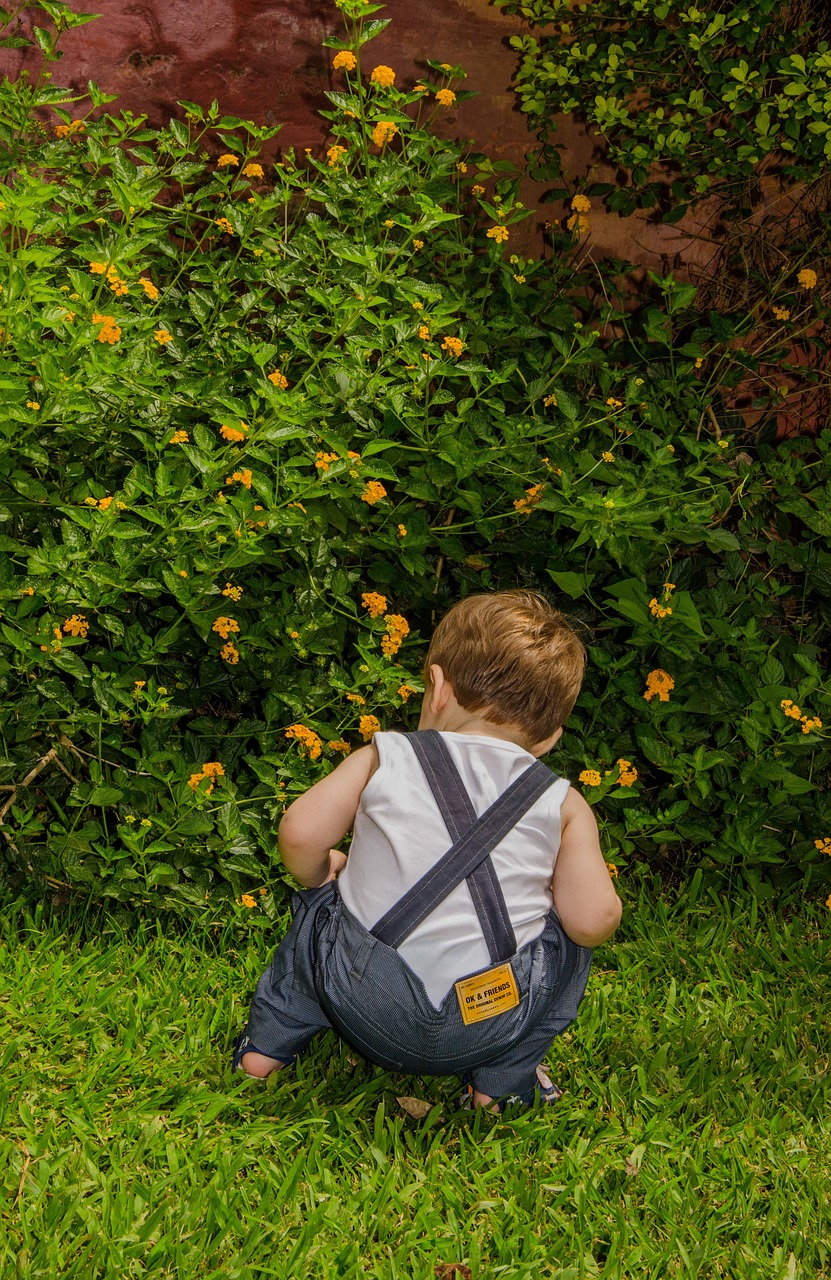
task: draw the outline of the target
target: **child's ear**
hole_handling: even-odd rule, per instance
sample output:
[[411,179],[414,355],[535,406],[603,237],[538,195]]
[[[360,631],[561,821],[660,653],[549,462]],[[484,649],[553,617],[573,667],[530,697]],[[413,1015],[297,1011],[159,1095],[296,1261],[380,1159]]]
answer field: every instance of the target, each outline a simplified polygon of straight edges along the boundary
[[453,695],[452,687],[445,677],[443,670],[438,664],[432,664],[429,669],[430,687],[428,691],[428,700],[431,711],[435,714],[441,712],[447,705],[449,700]]

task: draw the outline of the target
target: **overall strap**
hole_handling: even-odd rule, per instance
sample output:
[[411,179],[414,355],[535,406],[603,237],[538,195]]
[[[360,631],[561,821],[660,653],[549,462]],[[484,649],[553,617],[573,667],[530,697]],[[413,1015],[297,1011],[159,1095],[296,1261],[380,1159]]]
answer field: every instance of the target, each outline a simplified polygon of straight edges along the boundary
[[394,948],[399,946],[422,921],[464,880],[484,861],[519,820],[556,780],[556,776],[537,760],[454,842],[451,848],[375,925],[370,932],[381,941]]
[[[452,842],[458,841],[476,820],[477,815],[452,756],[442,735],[432,729],[406,735],[418,758],[446,825]],[[517,949],[516,939],[502,890],[491,858],[487,857],[465,878],[483,933],[490,959],[494,963],[503,961],[514,955]]]

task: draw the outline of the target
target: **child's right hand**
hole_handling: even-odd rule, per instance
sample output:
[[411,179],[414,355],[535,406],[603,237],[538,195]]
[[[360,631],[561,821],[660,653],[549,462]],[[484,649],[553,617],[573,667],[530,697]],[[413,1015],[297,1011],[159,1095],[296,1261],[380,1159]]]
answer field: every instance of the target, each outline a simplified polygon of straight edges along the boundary
[[347,863],[347,856],[338,849],[330,849],[329,854],[329,873],[326,879],[323,883],[328,883],[335,880]]

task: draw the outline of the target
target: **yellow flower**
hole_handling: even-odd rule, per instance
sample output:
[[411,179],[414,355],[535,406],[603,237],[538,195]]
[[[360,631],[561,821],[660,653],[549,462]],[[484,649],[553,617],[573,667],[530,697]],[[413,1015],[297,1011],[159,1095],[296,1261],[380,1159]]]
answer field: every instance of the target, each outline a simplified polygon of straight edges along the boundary
[[829,855],[831,855],[831,838],[826,837],[824,838],[815,839],[814,843],[819,852]]
[[353,52],[346,50],[342,50],[337,53],[334,58],[332,64],[334,69],[343,69],[349,71],[355,70],[357,64],[357,60],[356,56]]
[[217,164],[219,168],[230,166],[238,167],[240,162],[236,156],[230,153],[226,153],[218,157]]
[[232,599],[235,602],[239,602],[243,593],[243,588],[234,585],[228,582],[226,582],[225,586],[221,593],[225,597]]
[[518,513],[524,513],[528,511],[540,501],[545,487],[544,483],[540,483],[530,487],[522,498],[515,500],[513,504]]
[[[421,250],[424,246],[424,241],[420,239],[414,239],[412,243],[413,244],[413,248],[417,251]],[[414,306],[417,304],[413,304]]]
[[247,893],[243,893],[240,900],[242,905],[250,909],[256,907],[256,901],[255,897]]
[[360,499],[369,505],[373,505],[386,496],[387,492],[383,485],[377,481],[368,481]]
[[480,196],[484,194],[485,190],[484,186],[478,184],[472,185],[471,191],[474,196]]
[[780,702],[780,706],[786,716],[800,721],[802,715],[801,709],[789,699],[785,699]]
[[615,456],[612,452],[604,451],[601,455],[602,460],[607,463],[611,463],[615,461]]
[[153,282],[143,277],[141,277],[138,282],[143,288],[146,296],[151,300],[156,300],[159,296],[159,290],[153,283]]
[[398,127],[394,122],[388,121],[379,121],[375,126],[373,130],[372,137],[373,143],[377,146],[382,147],[393,138],[398,131]]
[[613,408],[623,408],[623,402],[613,397],[608,397],[606,401],[606,406]]
[[365,705],[365,698],[361,695],[354,693],[347,693],[345,698],[349,701],[359,705]]
[[[436,92],[436,99],[439,104],[443,106],[451,106],[456,100],[456,95],[452,90],[444,88]],[[466,172],[466,166],[458,166],[462,172]]]
[[617,762],[619,769],[619,785],[626,787],[633,785],[638,778],[638,771],[629,761],[621,758]]
[[26,407],[35,410],[39,410],[41,406],[39,402],[35,400],[26,400]]
[[178,572],[180,577],[185,578],[189,577],[188,576],[188,572],[185,570],[179,570]]
[[359,730],[363,738],[364,742],[370,741],[374,734],[380,730],[380,722],[375,716],[369,715],[360,716],[359,725]]
[[543,399],[543,403],[545,407],[549,407],[553,406],[556,407],[558,403],[556,394],[552,393]]
[[509,237],[508,229],[504,225],[497,224],[489,229],[485,236],[492,239],[497,243],[503,243],[507,241]]
[[801,287],[809,290],[816,287],[818,278],[815,270],[806,267],[801,269],[797,275],[797,280]]
[[413,688],[406,684],[402,684],[397,690],[397,694],[402,701],[406,702],[412,694],[416,692]]
[[393,614],[385,616],[384,621],[388,632],[381,640],[381,648],[385,656],[389,658],[398,652],[404,639],[411,629],[404,616]]
[[339,145],[332,145],[327,152],[327,161],[328,167],[336,168],[338,167],[342,156],[346,154],[347,148]]
[[307,752],[310,759],[316,759],[320,756],[322,748],[322,741],[316,733],[302,724],[294,724],[288,728],[284,736],[288,739],[293,739],[299,742],[302,748]]
[[670,702],[670,693],[675,686],[674,678],[662,669],[656,669],[647,674],[646,685],[646,690],[642,696],[649,703],[656,695],[661,702]]
[[813,717],[801,716],[802,726],[802,733],[807,734],[816,729],[823,729],[823,721],[818,717]]
[[777,320],[784,321],[788,320],[790,317],[790,310],[785,307],[774,305],[772,308],[774,316]]
[[588,213],[591,209],[591,200],[583,194],[576,194],[571,201],[571,209],[576,213]]
[[575,213],[570,216],[566,222],[567,229],[579,235],[586,233],[589,229],[589,220],[581,214]]
[[596,770],[590,769],[582,771],[579,775],[578,780],[585,785],[594,786],[600,786],[602,779],[600,773]]
[[828,909],[831,910],[831,895],[829,895],[829,896],[826,900],[825,904]]
[[220,429],[220,434],[228,441],[234,443],[239,443],[245,440],[248,428],[244,422],[240,421],[240,425],[239,429],[223,424]]
[[406,526],[402,524],[398,524],[396,532],[398,537],[404,539],[407,535],[407,530]]
[[286,389],[288,386],[288,380],[282,373],[280,369],[277,369],[267,376],[268,380],[276,387],[279,389]]
[[361,599],[363,605],[367,610],[371,618],[381,617],[387,611],[387,600],[385,596],[376,592],[367,592],[362,594]]
[[115,324],[114,317],[98,313],[93,313],[92,318],[92,323],[102,325],[97,336],[98,342],[113,344],[119,341],[121,336],[121,328]]
[[526,277],[522,274],[514,274],[513,278],[517,283],[522,284],[526,283]]
[[224,217],[215,218],[215,223],[225,234],[233,234],[233,228],[229,220]]
[[380,87],[386,88],[394,86],[395,76],[394,69],[382,64],[375,67],[370,76],[370,81]]
[[240,654],[233,642],[229,640],[224,644],[220,650],[220,656],[231,665],[239,664]]
[[219,616],[212,624],[211,630],[220,635],[222,639],[227,640],[231,633],[240,633],[240,628],[238,622],[231,617]]
[[430,331],[427,325],[423,324],[418,328],[417,335],[421,341],[429,341],[431,336]]
[[172,340],[172,336],[168,330],[164,328],[161,328],[154,332],[154,338],[159,345],[164,345]]
[[177,430],[172,435],[169,442],[171,444],[183,444],[189,442],[189,436],[187,431],[183,430]]
[[112,496],[107,496],[100,499],[98,503],[99,510],[106,511],[113,502]]
[[239,483],[248,489],[251,489],[253,475],[252,470],[248,468],[234,471],[230,477],[226,477],[226,484]]
[[[84,615],[73,614],[63,622],[62,627],[64,633],[77,637],[86,638],[89,625]],[[56,627],[56,632],[59,636],[60,633]]]
[[460,339],[453,337],[446,337],[441,344],[441,349],[446,352],[448,356],[452,356],[458,358],[462,353],[465,345]]
[[329,749],[347,755],[351,753],[351,747],[345,740],[332,740],[327,743]]
[[251,178],[264,178],[264,171],[261,165],[256,162],[250,162],[242,170],[243,176]]
[[611,862],[606,862],[606,867],[608,871],[611,878],[616,880],[619,876],[619,871],[617,865]]
[[96,261],[92,261],[89,265],[90,273],[98,275],[106,274],[109,264]]

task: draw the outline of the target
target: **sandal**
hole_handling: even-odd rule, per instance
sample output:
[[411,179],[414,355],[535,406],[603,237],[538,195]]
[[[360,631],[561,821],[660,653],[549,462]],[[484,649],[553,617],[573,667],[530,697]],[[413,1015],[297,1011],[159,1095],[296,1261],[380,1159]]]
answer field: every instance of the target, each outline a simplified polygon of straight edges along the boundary
[[[563,1095],[564,1091],[552,1081],[542,1063],[536,1069],[536,1077],[535,1082],[536,1098],[528,1101],[520,1095],[510,1095],[494,1102],[499,1114],[502,1114],[507,1106],[519,1104],[529,1108],[537,1101],[542,1105],[549,1105],[558,1101]],[[459,1109],[464,1110],[473,1110],[474,1086],[469,1077],[464,1077],[463,1082],[463,1088],[459,1100]]]

